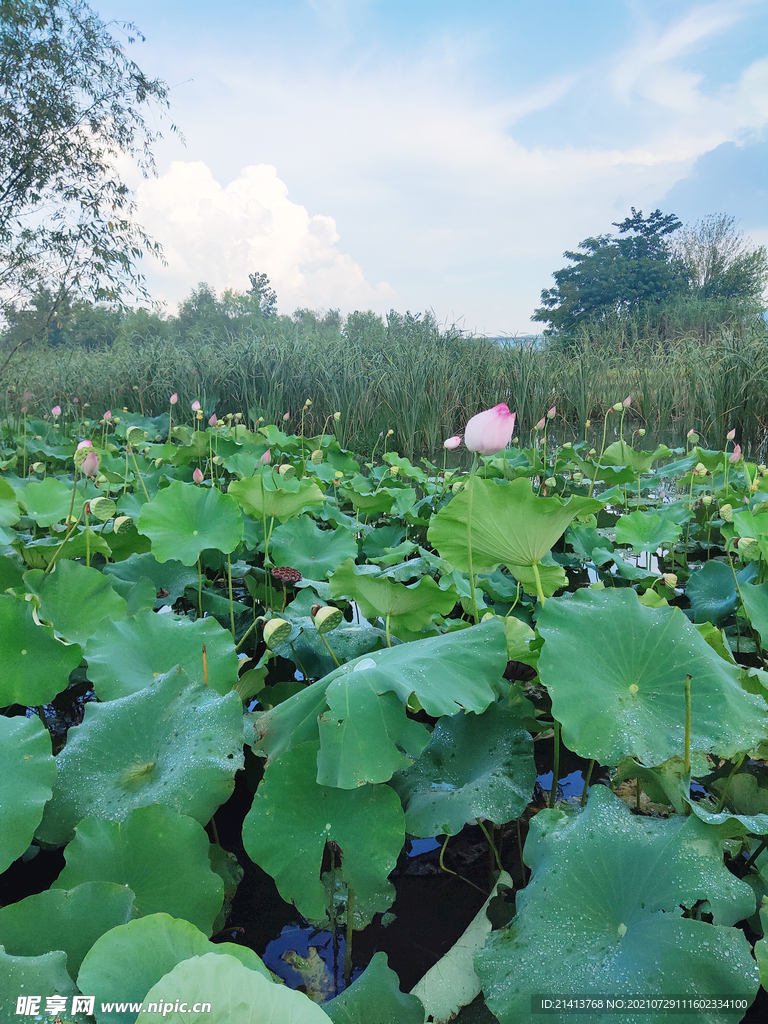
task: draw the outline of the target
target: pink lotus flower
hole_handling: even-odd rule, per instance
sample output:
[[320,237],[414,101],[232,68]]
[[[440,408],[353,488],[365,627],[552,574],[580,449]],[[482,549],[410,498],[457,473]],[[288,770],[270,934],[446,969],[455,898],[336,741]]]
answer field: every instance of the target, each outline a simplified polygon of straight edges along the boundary
[[267,449],[260,458],[260,463],[263,465],[268,465],[271,461],[271,450]]
[[208,422],[209,426],[214,427],[216,427],[218,421],[215,413],[213,413],[209,419]]
[[726,436],[728,441],[733,441],[735,438],[736,433],[735,428],[729,431]]
[[85,458],[82,465],[82,472],[85,477],[95,477],[99,468],[99,457],[95,451],[91,450]]
[[461,443],[462,439],[460,435],[455,435],[450,437],[444,441],[443,446],[445,449],[452,450],[456,449]]
[[112,413],[110,409],[106,410],[103,416],[103,419],[108,422],[112,419]]
[[631,400],[631,395],[627,395],[629,396],[626,396],[622,403],[622,404],[625,409],[630,407],[632,399]]
[[77,450],[88,447],[92,447],[92,440],[86,439],[78,443]]
[[195,400],[192,404],[191,409],[196,412],[200,410],[201,410],[201,405],[199,401]]
[[740,445],[736,444],[734,448],[733,452],[729,458],[729,463],[735,464],[739,462],[742,457],[742,453]]
[[177,404],[178,400],[178,395],[177,393],[173,393],[170,397],[170,404],[173,405]]
[[61,408],[59,405],[55,405],[51,410],[51,414],[55,417],[57,417],[61,415]]
[[202,472],[198,466],[193,473],[193,480],[195,484],[199,484],[203,482],[204,477]]
[[507,404],[501,403],[496,406],[472,417],[466,426],[464,434],[464,442],[468,450],[484,455],[494,455],[506,448],[510,440],[515,427],[516,413],[510,413]]
[[547,411],[546,418],[550,420],[554,419],[556,414],[556,406],[554,405]]

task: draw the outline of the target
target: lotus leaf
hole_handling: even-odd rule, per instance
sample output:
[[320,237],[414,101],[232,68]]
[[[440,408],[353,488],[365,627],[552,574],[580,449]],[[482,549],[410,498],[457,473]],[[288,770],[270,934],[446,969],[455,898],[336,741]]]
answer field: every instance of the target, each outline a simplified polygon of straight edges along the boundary
[[[41,481],[30,481],[20,493],[19,499],[25,508],[29,517],[34,520],[39,527],[47,527],[64,521],[69,514],[72,506],[72,486],[64,483],[59,479],[50,476]],[[84,499],[79,489],[75,496],[73,511],[75,518],[79,515]],[[90,497],[94,497],[101,492],[97,492]]]
[[394,889],[387,877],[394,868],[405,838],[403,813],[396,793],[386,785],[366,785],[349,791],[316,784],[318,744],[309,742],[295,748],[267,767],[243,826],[243,844],[250,858],[273,877],[283,899],[294,903],[301,914],[310,919],[325,919],[328,897],[319,876],[326,842],[334,841],[342,852],[341,872],[346,883],[355,894],[354,911],[359,928],[370,922],[374,913],[386,911],[394,899]]
[[632,546],[633,553],[654,552],[663,547],[671,548],[681,537],[681,527],[657,515],[637,510],[620,518],[616,524],[616,544]]
[[4,480],[0,479],[0,543],[11,545],[16,537],[12,532],[5,529],[14,525],[20,520],[19,508],[13,488]]
[[56,774],[56,764],[51,751],[51,741],[47,730],[36,716],[30,718],[0,716],[0,807],[2,811],[3,826],[0,832],[0,872],[6,871],[9,865],[26,851],[42,818],[44,806],[51,796]]
[[740,590],[745,610],[753,627],[760,635],[761,645],[764,650],[768,650],[768,584],[761,584],[741,583]]
[[205,488],[177,481],[160,492],[150,502],[143,505],[137,526],[138,532],[148,536],[152,543],[152,553],[159,562],[175,559],[188,566],[194,565],[203,549],[210,548],[227,553],[232,552],[241,541],[243,533],[242,517],[233,499],[214,488]]
[[[502,563],[515,575],[515,567],[538,564],[577,516],[585,515],[602,508],[603,503],[595,499],[573,496],[564,501],[557,497],[537,497],[532,493],[530,480],[520,478],[509,483],[496,483],[475,477],[472,513],[472,539],[473,568],[475,572],[491,571]],[[468,571],[467,524],[469,495],[466,487],[434,516],[428,532],[429,541],[454,567],[462,571]]]
[[[200,931],[187,921],[175,919],[166,914],[154,914],[114,928],[99,938],[85,957],[77,979],[81,991],[95,995],[97,1009],[104,1002],[141,1002],[149,990],[179,963],[208,954],[235,958],[249,973],[254,972],[269,978],[269,973],[257,955],[247,947],[227,942],[214,944]],[[136,1012],[114,1010],[110,1012],[97,1011],[98,1024],[134,1024]],[[185,997],[192,993],[191,983],[182,990]],[[213,1002],[211,995],[203,993],[200,998]],[[240,1024],[239,1018],[234,1018],[228,1024]],[[174,1003],[182,991],[178,989],[174,997]]]
[[[5,952],[0,944],[0,1020],[10,1022],[21,1019],[15,1015],[18,997],[24,994],[44,996],[57,994],[69,997],[78,991],[66,969],[66,953],[62,951],[54,951],[38,956],[14,956]],[[41,1005],[45,1005],[44,998]]]
[[[594,786],[584,811],[576,816],[546,809],[532,820],[523,856],[534,872],[526,888],[517,893],[516,916],[508,928],[491,932],[474,961],[488,1005],[502,1024],[529,1019],[533,993],[618,993],[638,989],[656,994],[740,996],[752,1001],[758,988],[758,970],[743,932],[729,926],[754,912],[754,896],[750,888],[728,871],[723,862],[724,835],[691,816],[662,820],[633,816],[627,807],[605,787]],[[699,899],[708,901],[714,924],[683,917],[681,907],[692,907]],[[626,1024],[651,1024],[666,1019],[666,1013],[623,1013]],[[726,1023],[733,1015],[710,1010],[708,1020]],[[551,1013],[552,1020],[565,1023],[570,1017]]]
[[197,585],[197,572],[176,560],[158,561],[151,552],[131,554],[126,560],[104,566],[104,572],[114,579],[118,578],[136,584],[147,578],[151,580],[158,595],[155,604],[156,608],[166,605],[173,605],[178,598],[182,596],[186,587],[192,585]]
[[108,579],[98,570],[68,560],[58,561],[53,571],[48,574],[39,569],[29,570],[24,577],[25,583],[40,599],[39,617],[52,624],[56,632],[68,640],[83,643],[93,634],[104,619],[117,620],[126,618],[127,604],[111,587]]
[[48,703],[67,686],[70,673],[79,665],[82,655],[80,645],[66,644],[56,639],[52,627],[36,623],[31,604],[10,595],[0,595],[0,662],[2,669],[0,680],[0,708],[16,703],[26,706],[34,706]]
[[388,622],[396,634],[399,626],[411,631],[418,631],[430,622],[434,615],[446,615],[453,609],[458,596],[454,590],[442,591],[431,576],[423,575],[417,584],[410,586],[395,582],[385,577],[373,575],[369,572],[358,572],[351,557],[337,568],[330,580],[331,596],[336,599],[343,597],[355,600],[364,616],[369,619],[380,616]]
[[37,835],[45,842],[65,844],[72,838],[74,827],[82,818],[90,816],[122,822],[134,808],[160,802],[205,824],[233,790],[235,771],[242,766],[242,702],[234,691],[223,697],[202,684],[190,682],[184,671],[177,668],[150,683],[145,689],[105,704],[86,703],[83,724],[69,729],[66,745],[57,757],[58,773],[52,800],[48,803]]
[[361,975],[344,992],[323,1005],[324,1012],[336,1024],[424,1024],[425,1010],[417,996],[401,993],[397,974],[388,967],[386,953],[376,952]]
[[133,618],[122,622],[104,622],[89,641],[86,650],[90,678],[100,700],[109,701],[126,696],[146,687],[154,679],[179,664],[191,678],[203,681],[202,646],[206,646],[209,686],[221,694],[229,692],[236,682],[239,664],[231,634],[222,628],[214,618],[191,620],[185,616],[158,614],[144,608]]
[[208,853],[210,845],[205,831],[197,821],[159,804],[134,809],[123,822],[86,818],[78,823],[74,838],[64,850],[66,865],[54,884],[55,889],[72,888],[86,882],[113,882],[129,887],[135,894],[135,910],[139,917],[161,912],[187,920],[209,935],[223,902],[223,880],[211,867]]
[[6,553],[0,556],[0,594],[8,589],[17,587],[23,585],[23,575],[25,568],[24,564],[15,552],[9,549]]
[[357,554],[357,542],[352,531],[342,526],[334,530],[320,530],[307,515],[299,515],[275,529],[270,540],[270,552],[277,565],[294,567],[305,576],[315,579],[324,579],[347,559],[354,559]]
[[697,623],[710,622],[717,625],[736,611],[739,601],[737,586],[743,587],[754,579],[757,574],[757,563],[751,563],[734,576],[734,572],[728,564],[712,559],[690,575],[686,587],[686,595],[690,601],[693,612],[693,621]]
[[[274,649],[278,655],[294,663],[307,679],[320,678],[334,670],[335,662],[317,631],[309,614],[297,617],[290,615],[290,620],[302,630],[296,639],[276,645]],[[333,631],[327,638],[337,659],[343,663],[384,647],[386,640],[385,630],[370,625],[364,618],[360,623],[354,624],[345,623]],[[315,595],[311,593],[311,604],[317,603]]]
[[407,832],[413,836],[456,835],[471,819],[480,818],[503,824],[519,817],[531,799],[536,778],[536,769],[533,758],[533,743],[516,710],[492,703],[481,715],[461,714],[441,718],[435,726],[429,744],[416,763],[393,776],[392,785],[403,800]]
[[[162,1003],[174,1006],[180,992],[184,992],[190,1004],[204,1001],[211,1010],[163,1013],[162,1020],[167,1024],[280,1024],[327,1024],[328,1019],[321,1008],[305,995],[269,980],[256,971],[249,970],[232,956],[211,953],[191,958],[177,965],[148,992],[144,1003]],[[139,1013],[136,1024],[156,1024],[157,1013]]]
[[0,942],[10,954],[32,957],[47,953],[51,949],[65,950],[68,974],[76,978],[84,957],[99,937],[116,926],[127,923],[133,916],[134,893],[125,885],[107,881],[88,881],[71,889],[55,888],[33,895],[0,909]]
[[614,442],[604,450],[602,457],[604,463],[619,467],[629,467],[635,475],[647,473],[651,470],[652,464],[659,459],[670,457],[674,453],[664,445],[659,445],[653,452],[639,451],[634,449],[623,440]]
[[227,493],[236,500],[246,513],[258,519],[264,517],[277,519],[284,522],[306,509],[322,505],[325,499],[321,490],[312,480],[294,478],[286,480],[278,475],[272,470],[266,470],[255,476],[232,482]]
[[600,764],[615,765],[625,756],[633,755],[641,762],[652,766],[683,754],[685,714],[684,685],[687,673],[691,675],[692,709],[691,749],[729,757],[752,748],[767,733],[768,713],[765,702],[740,688],[738,668],[721,659],[677,607],[644,608],[633,590],[584,590],[567,599],[554,599],[543,608],[536,624],[545,641],[538,663],[539,675],[551,694],[554,715],[563,725],[563,741],[580,756],[596,759]]

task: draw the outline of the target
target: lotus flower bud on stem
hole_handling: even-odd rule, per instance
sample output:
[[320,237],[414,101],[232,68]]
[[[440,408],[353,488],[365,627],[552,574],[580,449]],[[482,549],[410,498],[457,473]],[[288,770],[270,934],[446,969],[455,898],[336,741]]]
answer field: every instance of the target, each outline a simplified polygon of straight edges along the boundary
[[99,465],[99,457],[95,451],[91,450],[86,456],[82,465],[82,472],[85,477],[95,477],[98,471]]
[[736,444],[732,453],[729,458],[729,462],[733,464],[737,463],[741,460],[742,456],[742,451],[740,445]]
[[459,447],[462,440],[461,436],[457,435],[453,435],[445,440],[443,443],[443,447],[448,450],[453,450]]
[[546,412],[546,419],[550,420],[554,419],[556,415],[556,406],[554,405]]
[[625,409],[630,407],[631,405],[632,400],[631,395],[627,395],[623,401],[622,404]]
[[735,438],[736,433],[735,428],[733,428],[727,433],[726,437],[728,441],[733,441]]
[[112,418],[112,414],[111,410],[107,409],[103,415],[103,420],[107,422],[109,422]]
[[193,480],[195,484],[200,484],[204,481],[204,476],[200,468],[196,467],[193,473]]
[[77,448],[78,451],[84,448],[88,447],[88,448],[92,447],[92,441],[88,439],[84,439],[78,443]]
[[534,428],[536,431],[543,430],[546,424],[545,417],[543,417],[536,423]]
[[201,410],[201,406],[200,401],[196,400],[192,403],[191,407],[192,411],[196,412]]
[[516,413],[510,413],[507,404],[501,403],[496,406],[478,414],[470,419],[466,426],[464,433],[464,442],[467,449],[482,455],[494,455],[506,448],[510,440],[515,427]]
[[61,408],[59,405],[55,405],[51,410],[51,414],[55,417],[57,417],[61,415]]
[[177,404],[178,400],[178,393],[173,393],[170,397],[169,401],[171,405],[173,405]]
[[290,418],[290,412],[285,412],[282,417],[284,422],[288,422]]
[[271,450],[267,449],[260,457],[259,461],[261,465],[268,465],[271,461]]
[[218,420],[216,415],[217,414],[213,413],[208,421],[209,426],[214,428],[218,425]]

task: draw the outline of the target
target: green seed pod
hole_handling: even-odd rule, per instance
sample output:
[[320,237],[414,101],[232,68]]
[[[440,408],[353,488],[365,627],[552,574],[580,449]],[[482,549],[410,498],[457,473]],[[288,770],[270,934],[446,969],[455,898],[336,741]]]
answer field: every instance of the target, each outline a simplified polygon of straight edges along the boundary
[[551,488],[556,487],[557,483],[556,478],[552,477],[547,477],[544,482],[547,487]]
[[126,433],[126,440],[131,446],[136,447],[142,443],[147,438],[147,432],[138,426],[134,425],[129,427]]
[[319,609],[313,618],[315,627],[320,634],[326,634],[337,628],[343,622],[343,614],[341,610],[332,606],[324,606]]
[[713,499],[712,495],[704,495],[701,500],[702,500],[703,505],[708,506],[712,503]]
[[45,471],[45,464],[42,462],[33,462],[30,468],[33,472],[37,473],[41,473]]
[[319,465],[323,462],[324,458],[324,452],[320,449],[315,449],[312,453],[310,458],[313,465]]
[[113,533],[118,536],[123,535],[131,529],[133,525],[133,519],[129,516],[120,516],[115,519],[113,523]]
[[733,518],[733,506],[729,503],[724,503],[720,508],[720,515],[722,519],[726,522],[731,522]]
[[754,538],[740,538],[738,544],[737,551],[740,558],[745,561],[751,561],[760,559],[760,549],[758,540]]
[[291,465],[286,463],[278,467],[278,473],[281,478],[286,480],[290,479],[294,477],[296,473],[295,467]]
[[111,499],[107,497],[98,497],[90,502],[90,513],[102,522],[106,522],[114,516],[117,509],[116,503]]
[[263,628],[263,639],[267,646],[271,649],[284,642],[290,637],[292,630],[291,623],[280,618],[274,618],[266,622]]
[[452,484],[451,488],[453,495],[457,494],[461,491],[464,486],[463,481],[457,481]]

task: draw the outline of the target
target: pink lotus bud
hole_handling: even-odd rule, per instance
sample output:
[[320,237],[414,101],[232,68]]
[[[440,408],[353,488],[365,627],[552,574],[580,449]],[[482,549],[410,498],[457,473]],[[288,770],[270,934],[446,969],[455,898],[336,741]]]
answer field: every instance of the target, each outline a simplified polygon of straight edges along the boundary
[[287,412],[283,414],[283,421],[287,422],[290,418],[290,414],[291,413]]
[[95,451],[91,450],[85,458],[82,465],[82,472],[85,477],[95,477],[98,471],[99,465],[99,457]]
[[260,458],[260,463],[263,465],[268,465],[271,461],[271,452],[269,449],[264,452]]
[[191,409],[196,412],[200,410],[201,409],[201,405],[199,401],[195,400],[192,404]]
[[178,395],[177,393],[173,393],[170,397],[170,404],[173,405],[177,404],[178,400]]
[[545,417],[542,417],[535,426],[536,431],[537,430],[543,430],[545,426]]
[[78,443],[77,450],[88,447],[92,447],[92,440],[86,439]]
[[55,417],[57,417],[61,415],[61,408],[59,405],[55,405],[51,410],[51,414]]
[[622,404],[625,409],[630,407],[632,399],[631,400],[631,395],[627,395],[624,400]]
[[546,418],[550,420],[554,419],[556,414],[556,406],[554,405],[547,411]]
[[741,448],[739,444],[735,444],[733,452],[729,458],[730,463],[735,464],[741,460],[742,454]]
[[73,401],[74,404],[78,404],[79,399],[76,396],[75,398],[74,396]]
[[445,440],[443,446],[445,449],[452,450],[456,449],[461,443],[462,439],[460,435],[454,435]]
[[204,477],[202,472],[198,466],[193,473],[193,480],[195,484],[199,484],[203,482]]
[[694,429],[690,429],[687,434],[686,436],[690,438],[696,435],[696,431]]
[[208,422],[209,426],[214,427],[216,427],[218,421],[215,413],[213,413],[209,419]]
[[515,425],[516,413],[511,413],[505,403],[501,403],[496,406],[472,417],[466,426],[464,434],[464,442],[468,450],[484,455],[493,455],[504,449],[510,441]]
[[110,421],[112,418],[112,413],[109,409],[104,412],[103,419],[106,421]]
[[736,433],[735,428],[729,431],[726,436],[728,441],[733,441],[735,438]]

